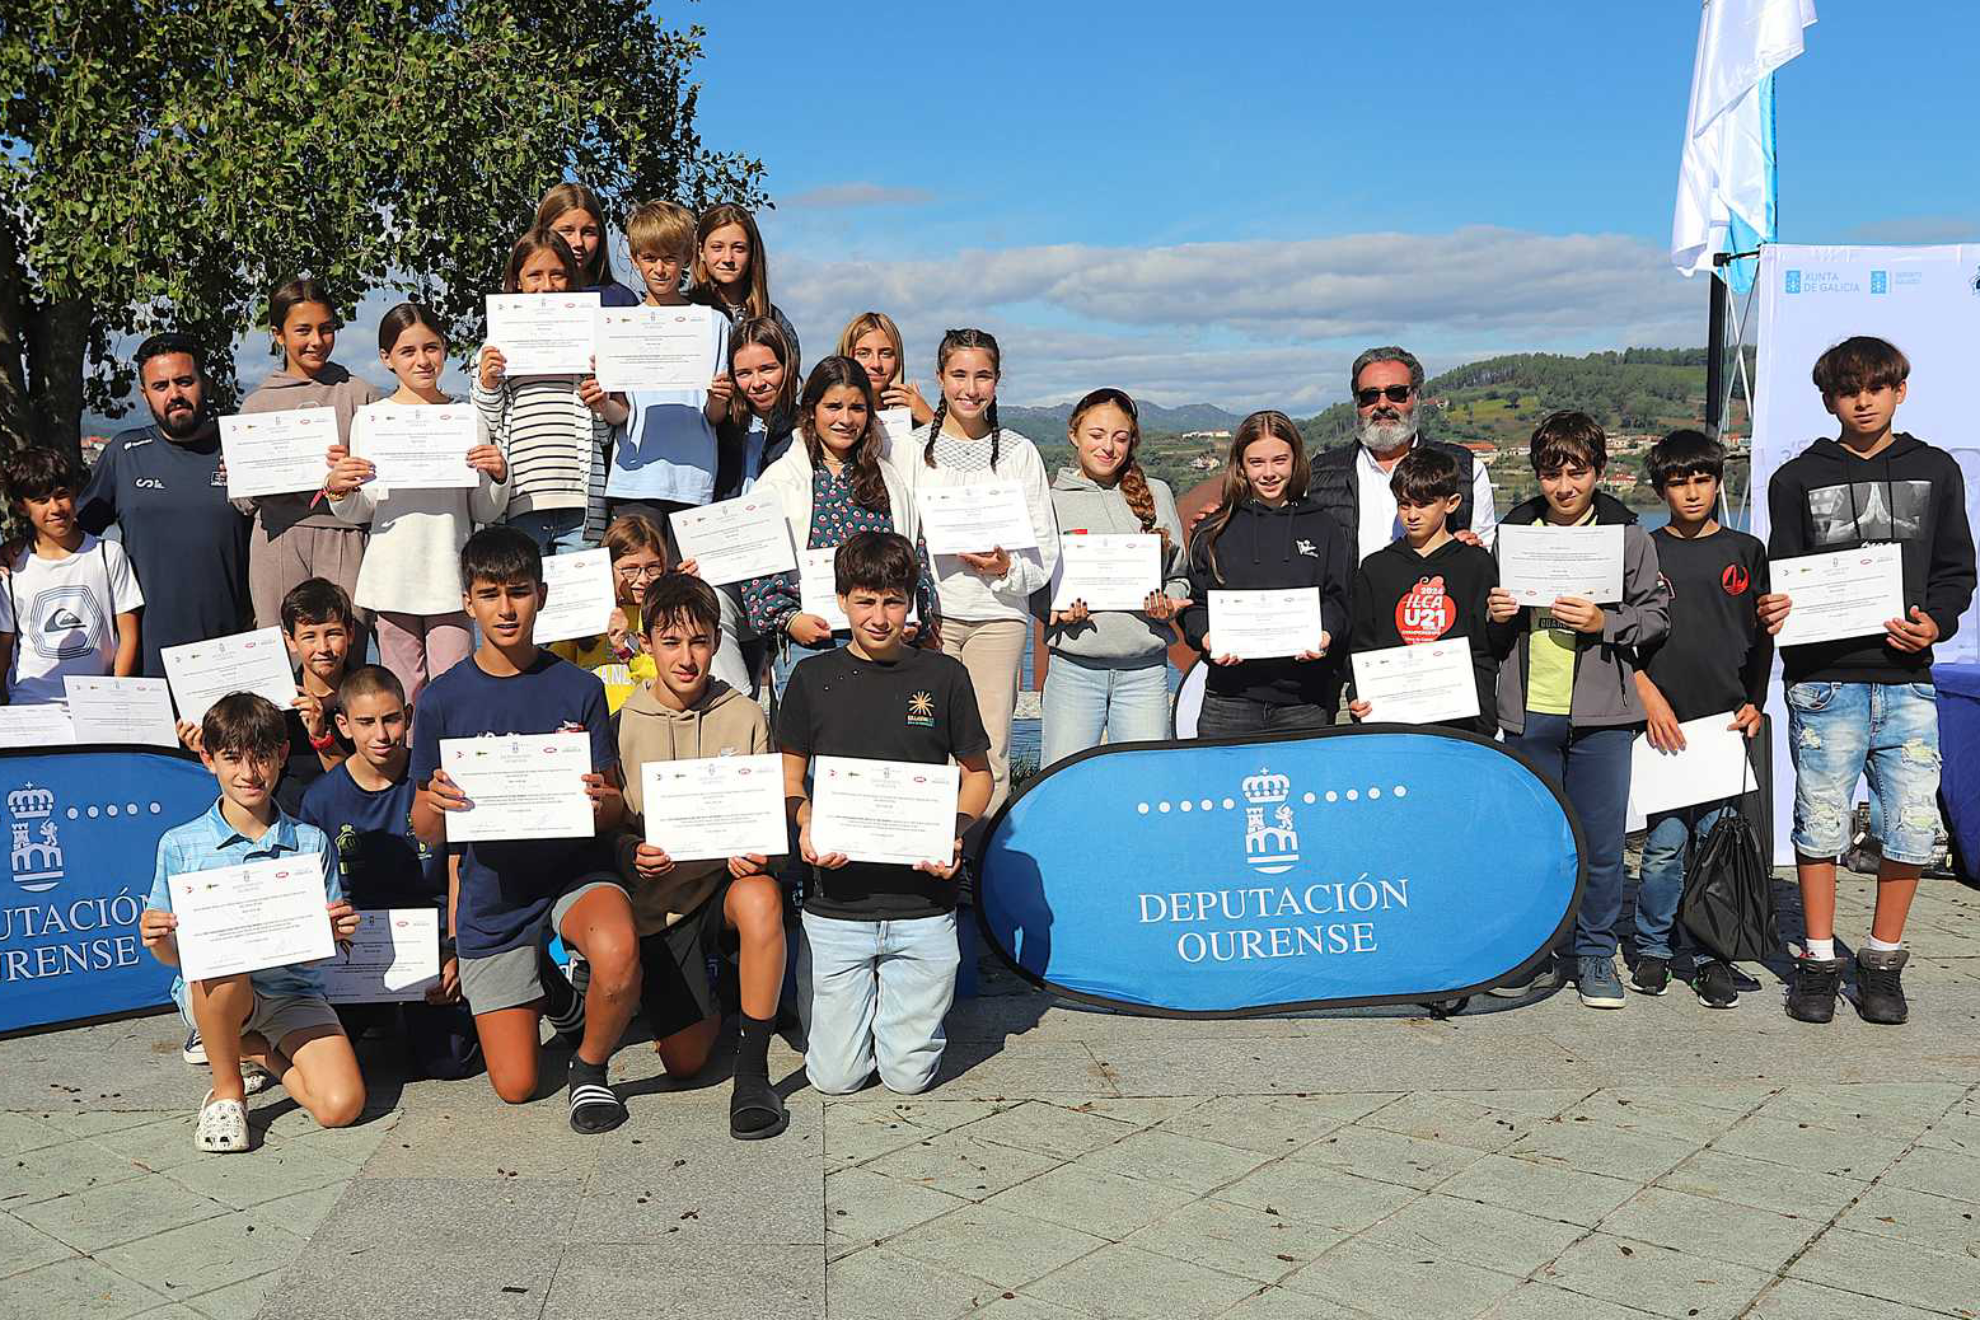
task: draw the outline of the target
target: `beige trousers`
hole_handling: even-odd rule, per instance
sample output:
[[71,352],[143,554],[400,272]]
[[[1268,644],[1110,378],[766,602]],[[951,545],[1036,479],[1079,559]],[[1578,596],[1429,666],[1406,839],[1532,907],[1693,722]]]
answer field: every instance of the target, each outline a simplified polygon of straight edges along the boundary
[[1013,620],[972,622],[943,617],[941,624],[942,652],[960,660],[968,671],[976,696],[980,717],[990,739],[989,763],[994,779],[991,801],[982,819],[992,817],[1009,797],[1010,782],[1009,748],[1023,651],[1030,631],[1029,623]]

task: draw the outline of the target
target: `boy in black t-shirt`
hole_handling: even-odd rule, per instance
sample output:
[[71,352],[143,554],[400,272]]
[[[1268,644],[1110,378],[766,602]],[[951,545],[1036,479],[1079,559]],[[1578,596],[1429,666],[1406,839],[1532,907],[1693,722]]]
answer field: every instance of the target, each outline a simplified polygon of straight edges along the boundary
[[[1512,626],[1489,621],[1488,597],[1498,582],[1497,563],[1488,550],[1456,540],[1446,524],[1461,503],[1466,488],[1455,458],[1418,445],[1395,466],[1390,483],[1404,535],[1361,562],[1350,595],[1351,653],[1436,642],[1449,637],[1468,641],[1477,690],[1478,715],[1441,722],[1444,726],[1491,736],[1497,734],[1497,681],[1499,664],[1516,640]],[[1384,718],[1382,711],[1353,691],[1348,709],[1357,722]]]
[[551,930],[582,955],[589,970],[582,1038],[569,1064],[569,1122],[586,1135],[609,1131],[626,1120],[626,1107],[607,1082],[607,1066],[637,1006],[642,970],[630,901],[605,841],[623,820],[624,804],[603,687],[597,677],[539,648],[533,639],[537,613],[547,597],[540,552],[531,537],[509,526],[491,526],[473,534],[460,553],[465,605],[482,634],[477,652],[431,682],[419,699],[408,775],[420,787],[412,808],[413,830],[430,847],[447,842],[447,815],[475,806],[442,765],[443,740],[580,732],[589,740],[591,772],[581,776],[592,805],[592,837],[468,842],[448,845],[453,871],[452,921],[460,988],[472,1011],[491,1083],[505,1102],[526,1103],[537,1090],[541,1017],[558,1020],[569,993],[554,972],[546,978],[542,948]]
[[336,719],[336,694],[346,675],[348,650],[358,630],[352,604],[344,589],[324,578],[309,578],[288,592],[281,603],[281,624],[291,654],[300,669],[299,693],[294,708],[284,713],[290,743],[284,775],[278,790],[278,803],[291,814],[298,814],[305,790],[351,756],[350,739],[341,735]]
[[[895,533],[862,532],[842,543],[834,560],[837,596],[853,627],[848,648],[803,660],[795,667],[781,708],[778,733],[785,764],[786,791],[805,862],[819,869],[805,903],[799,959],[799,1004],[807,1030],[806,1072],[813,1087],[826,1094],[846,1094],[863,1086],[877,1067],[882,1081],[896,1092],[919,1093],[933,1081],[946,1042],[942,1022],[952,1001],[960,960],[955,927],[956,885],[964,829],[987,808],[993,784],[986,754],[989,746],[967,670],[955,658],[908,646],[903,629],[920,570],[913,544]],[[953,759],[961,765],[955,836],[949,857],[907,865],[852,862],[841,852],[820,856],[813,847],[807,775],[817,755],[942,765]]]
[[[354,753],[337,768],[321,776],[303,796],[299,817],[322,830],[331,842],[346,896],[360,911],[371,910],[379,921],[393,908],[438,907],[445,928],[449,868],[446,849],[423,843],[412,830],[411,812],[416,789],[408,774],[410,754],[407,737],[410,714],[399,679],[381,666],[362,666],[348,674],[337,689],[335,723]],[[479,1051],[472,1020],[461,1000],[457,962],[451,941],[443,940],[440,985],[427,992],[424,1003],[340,1005],[339,1014],[354,1039],[363,1027],[380,1025],[400,1036],[418,1074],[450,1081],[468,1075],[477,1064]]]
[[[1647,476],[1669,506],[1670,523],[1651,534],[1669,595],[1670,632],[1642,649],[1635,685],[1647,712],[1646,738],[1659,751],[1678,752],[1686,747],[1680,723],[1731,711],[1730,725],[1752,739],[1760,730],[1773,649],[1771,637],[1758,618],[1757,601],[1770,590],[1766,548],[1754,537],[1722,526],[1716,519],[1725,456],[1723,446],[1695,430],[1673,431],[1650,450],[1646,460]],[[1631,987],[1647,996],[1666,993],[1674,953],[1688,942],[1675,914],[1685,886],[1688,861],[1733,800],[1722,800],[1650,815],[1642,858],[1635,920],[1638,940]],[[1732,1008],[1739,1000],[1733,969],[1694,946],[1694,989],[1707,1008]]]

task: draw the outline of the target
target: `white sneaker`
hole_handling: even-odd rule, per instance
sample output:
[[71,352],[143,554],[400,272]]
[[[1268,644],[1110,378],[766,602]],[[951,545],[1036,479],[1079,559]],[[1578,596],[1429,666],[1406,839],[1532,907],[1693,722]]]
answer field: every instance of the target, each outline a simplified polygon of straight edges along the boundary
[[249,1133],[244,1102],[234,1100],[215,1100],[213,1091],[209,1089],[199,1111],[195,1140],[196,1149],[205,1153],[242,1153],[248,1149]]

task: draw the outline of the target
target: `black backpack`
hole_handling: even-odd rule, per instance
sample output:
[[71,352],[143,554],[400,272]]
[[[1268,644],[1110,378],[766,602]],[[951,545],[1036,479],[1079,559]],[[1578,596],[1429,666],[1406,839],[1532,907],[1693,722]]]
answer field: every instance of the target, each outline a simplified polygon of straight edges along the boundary
[[1690,865],[1678,915],[1684,926],[1701,947],[1726,962],[1762,961],[1779,951],[1769,865],[1750,823],[1738,809],[1729,808],[1719,817]]

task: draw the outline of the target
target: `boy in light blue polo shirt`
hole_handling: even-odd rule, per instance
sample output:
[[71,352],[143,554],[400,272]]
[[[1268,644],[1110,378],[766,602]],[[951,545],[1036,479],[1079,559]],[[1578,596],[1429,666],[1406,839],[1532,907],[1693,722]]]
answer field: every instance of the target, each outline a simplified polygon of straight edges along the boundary
[[[348,1126],[362,1111],[365,1091],[355,1054],[325,993],[320,971],[308,963],[200,980],[175,979],[172,994],[186,1020],[200,1031],[212,1069],[213,1085],[200,1106],[195,1147],[208,1153],[235,1153],[249,1149],[242,1061],[259,1065],[279,1080],[291,1097],[325,1127]],[[219,700],[202,718],[201,759],[217,780],[221,795],[203,816],[167,831],[158,847],[154,881],[140,925],[144,945],[166,965],[180,965],[171,883],[175,877],[283,857],[309,858],[321,869],[328,916],[335,938],[347,942],[356,931],[359,918],[341,892],[334,854],[322,830],[292,819],[275,803],[274,794],[288,740],[283,716],[269,700],[250,693],[233,693]]]

